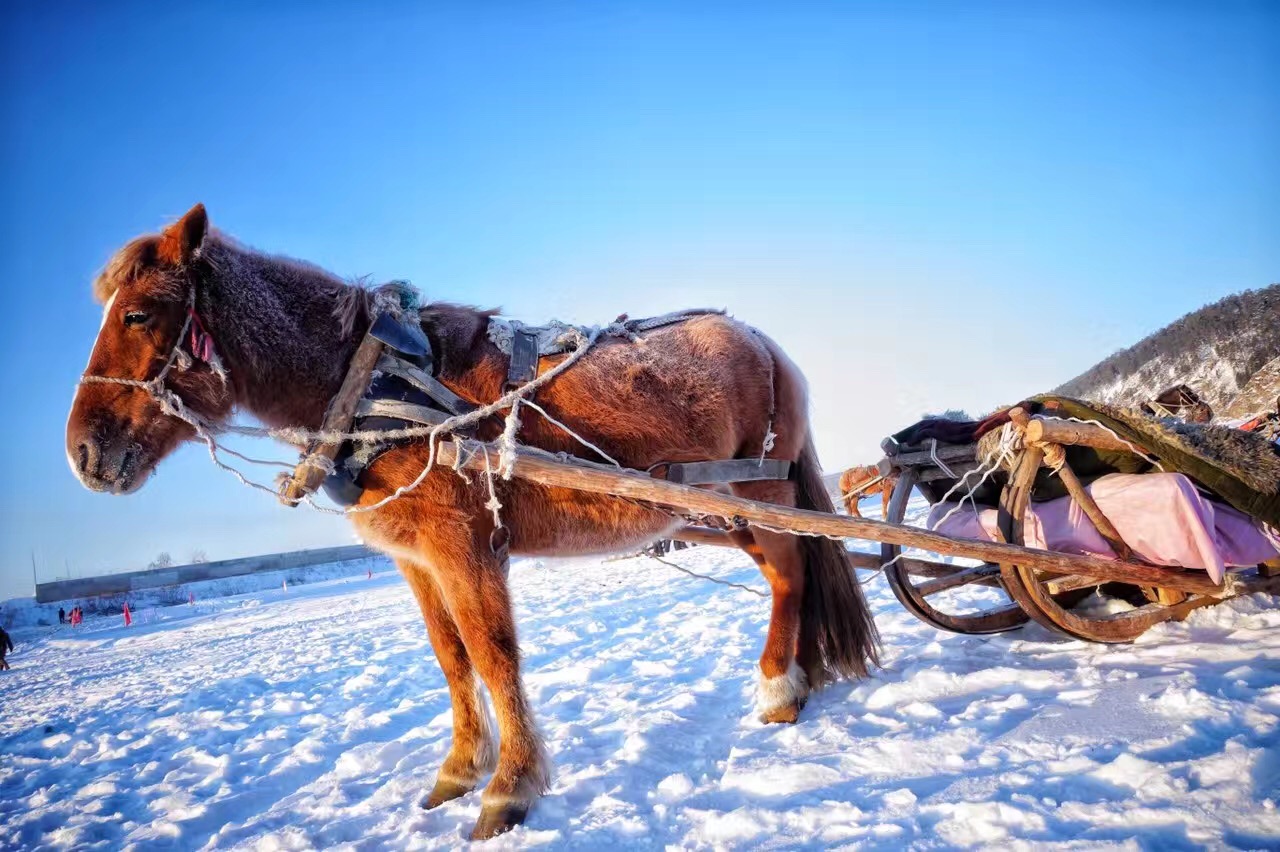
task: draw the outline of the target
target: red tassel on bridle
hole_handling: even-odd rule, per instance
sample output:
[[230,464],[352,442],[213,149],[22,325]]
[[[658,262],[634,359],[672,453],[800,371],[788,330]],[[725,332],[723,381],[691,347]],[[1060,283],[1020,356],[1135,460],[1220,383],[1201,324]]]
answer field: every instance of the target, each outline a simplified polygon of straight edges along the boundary
[[190,318],[189,347],[193,356],[206,363],[210,363],[214,355],[213,341],[193,307],[188,307],[188,313]]

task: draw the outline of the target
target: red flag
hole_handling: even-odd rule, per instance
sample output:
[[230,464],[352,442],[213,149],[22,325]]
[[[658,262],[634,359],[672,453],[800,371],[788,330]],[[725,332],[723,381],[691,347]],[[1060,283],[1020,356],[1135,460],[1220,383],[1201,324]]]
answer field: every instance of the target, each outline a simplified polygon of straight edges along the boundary
[[124,605],[123,614],[124,623],[126,627],[132,625],[132,618],[127,601]]

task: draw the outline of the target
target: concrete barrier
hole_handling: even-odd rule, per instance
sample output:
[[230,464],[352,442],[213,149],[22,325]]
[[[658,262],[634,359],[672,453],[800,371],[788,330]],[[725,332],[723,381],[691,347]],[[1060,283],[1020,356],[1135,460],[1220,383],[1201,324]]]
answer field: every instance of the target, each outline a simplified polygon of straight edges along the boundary
[[186,583],[303,567],[320,564],[351,561],[378,555],[362,544],[264,555],[101,576],[40,583],[36,585],[35,597],[37,604],[128,592]]

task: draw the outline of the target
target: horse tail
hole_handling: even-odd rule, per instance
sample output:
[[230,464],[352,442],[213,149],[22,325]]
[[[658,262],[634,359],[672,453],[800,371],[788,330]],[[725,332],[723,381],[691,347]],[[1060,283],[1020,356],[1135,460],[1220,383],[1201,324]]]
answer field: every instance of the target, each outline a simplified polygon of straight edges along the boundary
[[[798,656],[814,670],[807,672],[812,686],[817,687],[825,680],[843,677],[866,677],[870,666],[878,665],[878,632],[843,542],[820,536],[799,536],[805,567],[805,580],[802,601]],[[798,508],[834,513],[834,506],[823,480],[812,438],[810,433],[795,464]]]

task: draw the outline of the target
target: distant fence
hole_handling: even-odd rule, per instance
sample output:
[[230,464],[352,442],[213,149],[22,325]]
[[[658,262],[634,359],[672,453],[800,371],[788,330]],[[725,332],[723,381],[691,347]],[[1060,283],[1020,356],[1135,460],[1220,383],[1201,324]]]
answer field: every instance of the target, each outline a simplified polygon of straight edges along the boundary
[[84,578],[55,581],[36,585],[35,599],[38,604],[110,594],[118,594],[173,585],[274,571],[306,567],[319,564],[350,561],[375,556],[375,552],[361,545],[354,545],[265,555]]

